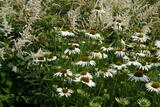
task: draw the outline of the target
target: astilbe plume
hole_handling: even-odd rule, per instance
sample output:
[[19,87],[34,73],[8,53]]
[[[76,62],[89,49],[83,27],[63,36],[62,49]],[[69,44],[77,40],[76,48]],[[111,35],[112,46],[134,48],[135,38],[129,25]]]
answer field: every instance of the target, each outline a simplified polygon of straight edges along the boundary
[[22,53],[26,53],[28,52],[24,52],[22,49],[27,46],[28,46],[33,43],[34,40],[38,40],[38,38],[37,38],[33,35],[31,34],[32,28],[30,24],[28,26],[27,24],[24,28],[23,32],[21,34],[20,32],[21,38],[19,38],[16,40],[14,40],[15,46],[15,48],[18,52],[24,54]]
[[0,48],[0,56],[2,60],[5,60],[4,56],[5,52],[4,53],[4,48]]
[[[4,34],[4,36],[8,37],[9,35],[9,33],[10,35],[13,29],[12,27],[8,22],[6,18],[6,16],[3,16],[2,28],[0,28],[0,29]],[[9,37],[10,38],[13,36]]]
[[17,12],[13,9],[12,2],[9,0],[4,0],[2,1],[3,3],[2,7],[0,7],[0,16],[11,15],[17,14],[15,13]]
[[70,10],[68,13],[68,17],[70,24],[70,29],[72,29],[74,31],[78,25],[77,21],[79,20],[80,14],[80,7],[79,7],[74,10]]
[[28,23],[29,24],[30,24],[34,22],[39,19],[40,19],[42,7],[41,6],[41,1],[39,0],[29,0],[29,2],[28,0],[26,4],[23,4],[23,7],[21,11],[20,12],[20,16],[22,20],[24,17],[24,21]]

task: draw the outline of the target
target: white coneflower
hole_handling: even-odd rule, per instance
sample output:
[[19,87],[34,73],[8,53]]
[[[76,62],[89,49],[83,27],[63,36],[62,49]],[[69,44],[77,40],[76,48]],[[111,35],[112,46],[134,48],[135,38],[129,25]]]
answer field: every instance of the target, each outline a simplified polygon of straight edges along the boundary
[[94,52],[91,52],[91,57],[94,58],[100,59],[104,59],[108,57],[108,55],[100,50],[94,50]]
[[138,41],[142,43],[146,42],[148,38],[149,37],[145,35],[147,34],[143,33],[143,31],[139,29],[139,31],[138,29],[133,37],[132,35],[132,37],[134,41]]
[[119,104],[124,105],[128,105],[129,104],[129,100],[128,100],[125,98],[120,98],[116,97],[115,99]]
[[142,107],[148,107],[152,104],[151,103],[148,99],[144,98],[140,98],[142,99],[138,99],[137,103]]
[[88,31],[90,32],[85,33],[86,36],[92,39],[97,39],[95,40],[100,39],[103,37],[99,36],[101,35],[95,32],[97,31],[93,30]]
[[60,35],[64,37],[76,37],[76,35],[72,32],[69,30],[65,30],[67,31],[60,31]]
[[77,62],[76,65],[81,65],[82,67],[87,66],[91,66],[89,65],[94,66],[96,65],[96,63],[94,60],[90,60],[88,56],[83,56],[81,61]]
[[61,70],[54,74],[54,76],[58,76],[56,77],[60,76],[59,77],[65,76],[63,77],[72,76],[73,75],[72,71],[69,69],[61,69]]
[[66,88],[57,88],[58,95],[61,97],[65,96],[66,97],[72,96],[71,95],[74,91],[70,89]]
[[130,80],[133,81],[138,82],[139,81],[144,82],[148,82],[149,81],[149,77],[145,75],[144,75],[143,71],[136,71],[136,72],[128,74]]
[[96,5],[92,11],[93,13],[97,12],[95,13],[99,13],[102,14],[106,12],[101,8],[103,7],[97,6]]
[[105,52],[108,52],[114,49],[115,48],[111,47],[107,46],[108,47],[101,47],[101,50]]
[[125,56],[125,54],[124,49],[120,48],[116,50],[114,54],[118,56],[122,56],[121,57]]
[[151,54],[152,53],[148,50],[143,50],[142,53],[143,53],[147,56],[150,56]]
[[64,53],[69,55],[74,54],[79,54],[80,53],[80,49],[73,45],[69,45],[68,47],[64,52]]
[[93,87],[97,85],[92,81],[92,79],[86,76],[81,76],[77,78],[76,78],[75,82],[81,82],[89,86],[89,87]]
[[127,63],[126,65],[129,66],[133,65],[136,66],[141,66],[141,62],[140,64],[138,61],[137,62],[135,58],[130,58],[130,59]]
[[100,68],[96,73],[96,75],[98,78],[101,74],[104,78],[109,77],[113,77],[113,75],[112,70],[109,69],[105,67],[102,67],[104,68]]
[[121,70],[125,68],[126,68],[126,64],[124,64],[120,61],[117,61],[116,64],[112,64],[111,67],[115,68],[113,69]]
[[147,55],[143,53],[144,52],[138,51],[134,51],[132,54],[139,57],[145,57]]
[[143,61],[139,67],[140,70],[146,70],[147,71],[151,69],[152,65],[148,64],[145,60],[144,63]]
[[151,83],[146,83],[146,85],[145,85],[148,91],[155,92],[158,94],[160,94],[160,82],[149,82]]

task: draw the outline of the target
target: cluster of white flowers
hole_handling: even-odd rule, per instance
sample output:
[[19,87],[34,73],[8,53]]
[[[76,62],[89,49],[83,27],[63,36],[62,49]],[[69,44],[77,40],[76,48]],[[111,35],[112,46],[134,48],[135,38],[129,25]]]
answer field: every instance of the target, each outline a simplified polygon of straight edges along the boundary
[[4,48],[0,48],[0,58],[1,56],[2,60],[5,60],[4,55],[5,53]]
[[26,18],[25,21],[30,24],[34,22],[38,19],[40,19],[41,11],[42,9],[41,4],[41,0],[28,0],[26,4],[23,4],[23,7],[20,13],[20,16]]
[[37,40],[37,38],[33,35],[31,33],[33,29],[32,28],[30,24],[25,26],[24,27],[22,33],[20,33],[21,36],[23,40],[31,40],[29,41]]
[[0,28],[0,30],[5,34],[3,35],[9,38],[11,38],[13,35],[12,35],[9,37],[9,36],[11,33],[13,29],[13,28],[8,22],[6,18],[6,16],[3,16],[2,28]]
[[16,40],[14,40],[15,48],[19,53],[26,53],[22,51],[22,48],[27,46],[31,44],[31,41],[27,40],[24,40],[20,38]]
[[79,20],[80,12],[80,7],[79,7],[74,10],[70,10],[68,13],[68,18],[70,22],[70,26],[71,24],[70,29],[72,29],[74,31],[78,25],[77,22]]
[[15,45],[15,49],[20,53],[27,53],[21,49],[23,49],[23,48],[32,44],[34,40],[37,40],[38,38],[31,34],[32,28],[30,24],[25,26],[24,25],[24,29],[22,33],[20,33],[21,37],[16,40],[14,40]]

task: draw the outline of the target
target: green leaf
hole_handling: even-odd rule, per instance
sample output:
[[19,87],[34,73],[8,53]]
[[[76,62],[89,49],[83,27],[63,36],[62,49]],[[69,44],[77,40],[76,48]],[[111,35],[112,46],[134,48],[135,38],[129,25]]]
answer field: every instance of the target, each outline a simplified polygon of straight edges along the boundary
[[7,88],[2,88],[3,91],[8,94],[10,93],[10,90]]
[[7,86],[11,87],[12,86],[12,82],[8,80],[7,79],[6,84]]

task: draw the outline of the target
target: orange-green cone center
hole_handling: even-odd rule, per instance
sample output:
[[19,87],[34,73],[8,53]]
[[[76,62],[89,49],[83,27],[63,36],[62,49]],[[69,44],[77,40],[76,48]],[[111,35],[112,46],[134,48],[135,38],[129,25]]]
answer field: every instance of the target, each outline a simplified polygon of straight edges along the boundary
[[96,31],[94,30],[90,30],[89,33],[95,35],[96,33]]
[[135,58],[131,58],[130,61],[136,61],[136,59]]
[[138,77],[142,77],[143,76],[143,72],[141,71],[136,71],[134,74],[134,76]]
[[153,60],[151,61],[155,63],[159,61],[159,59],[155,57],[153,57],[152,59]]
[[94,52],[98,53],[102,51],[100,50],[94,50]]
[[60,72],[62,73],[66,73],[68,71],[64,69],[63,68]]
[[80,80],[84,82],[89,83],[89,80],[91,80],[87,77],[82,77]]
[[83,56],[82,59],[82,61],[89,61],[89,60],[88,56]]
[[117,19],[116,22],[121,23],[124,21],[121,19]]
[[75,46],[71,45],[68,47],[70,50],[74,50],[75,48]]
[[137,28],[136,32],[142,33],[143,31],[144,30],[138,29]]
[[143,67],[144,66],[147,65],[147,62],[142,62]]
[[144,34],[138,34],[137,37],[142,38],[144,37]]
[[98,10],[102,8],[100,6],[96,6],[95,9],[99,9]]
[[122,51],[123,49],[122,48],[118,48],[117,51]]
[[73,42],[77,43],[80,43],[80,40],[76,40]]
[[88,73],[86,72],[81,72],[81,75],[86,75]]
[[63,88],[62,91],[63,93],[67,93],[68,91],[68,89],[67,88]]
[[122,65],[122,62],[121,61],[117,61],[116,64],[117,65]]
[[100,69],[101,71],[106,72],[108,71],[108,68],[104,67]]
[[152,85],[153,88],[160,88],[160,83],[158,82],[153,82]]

